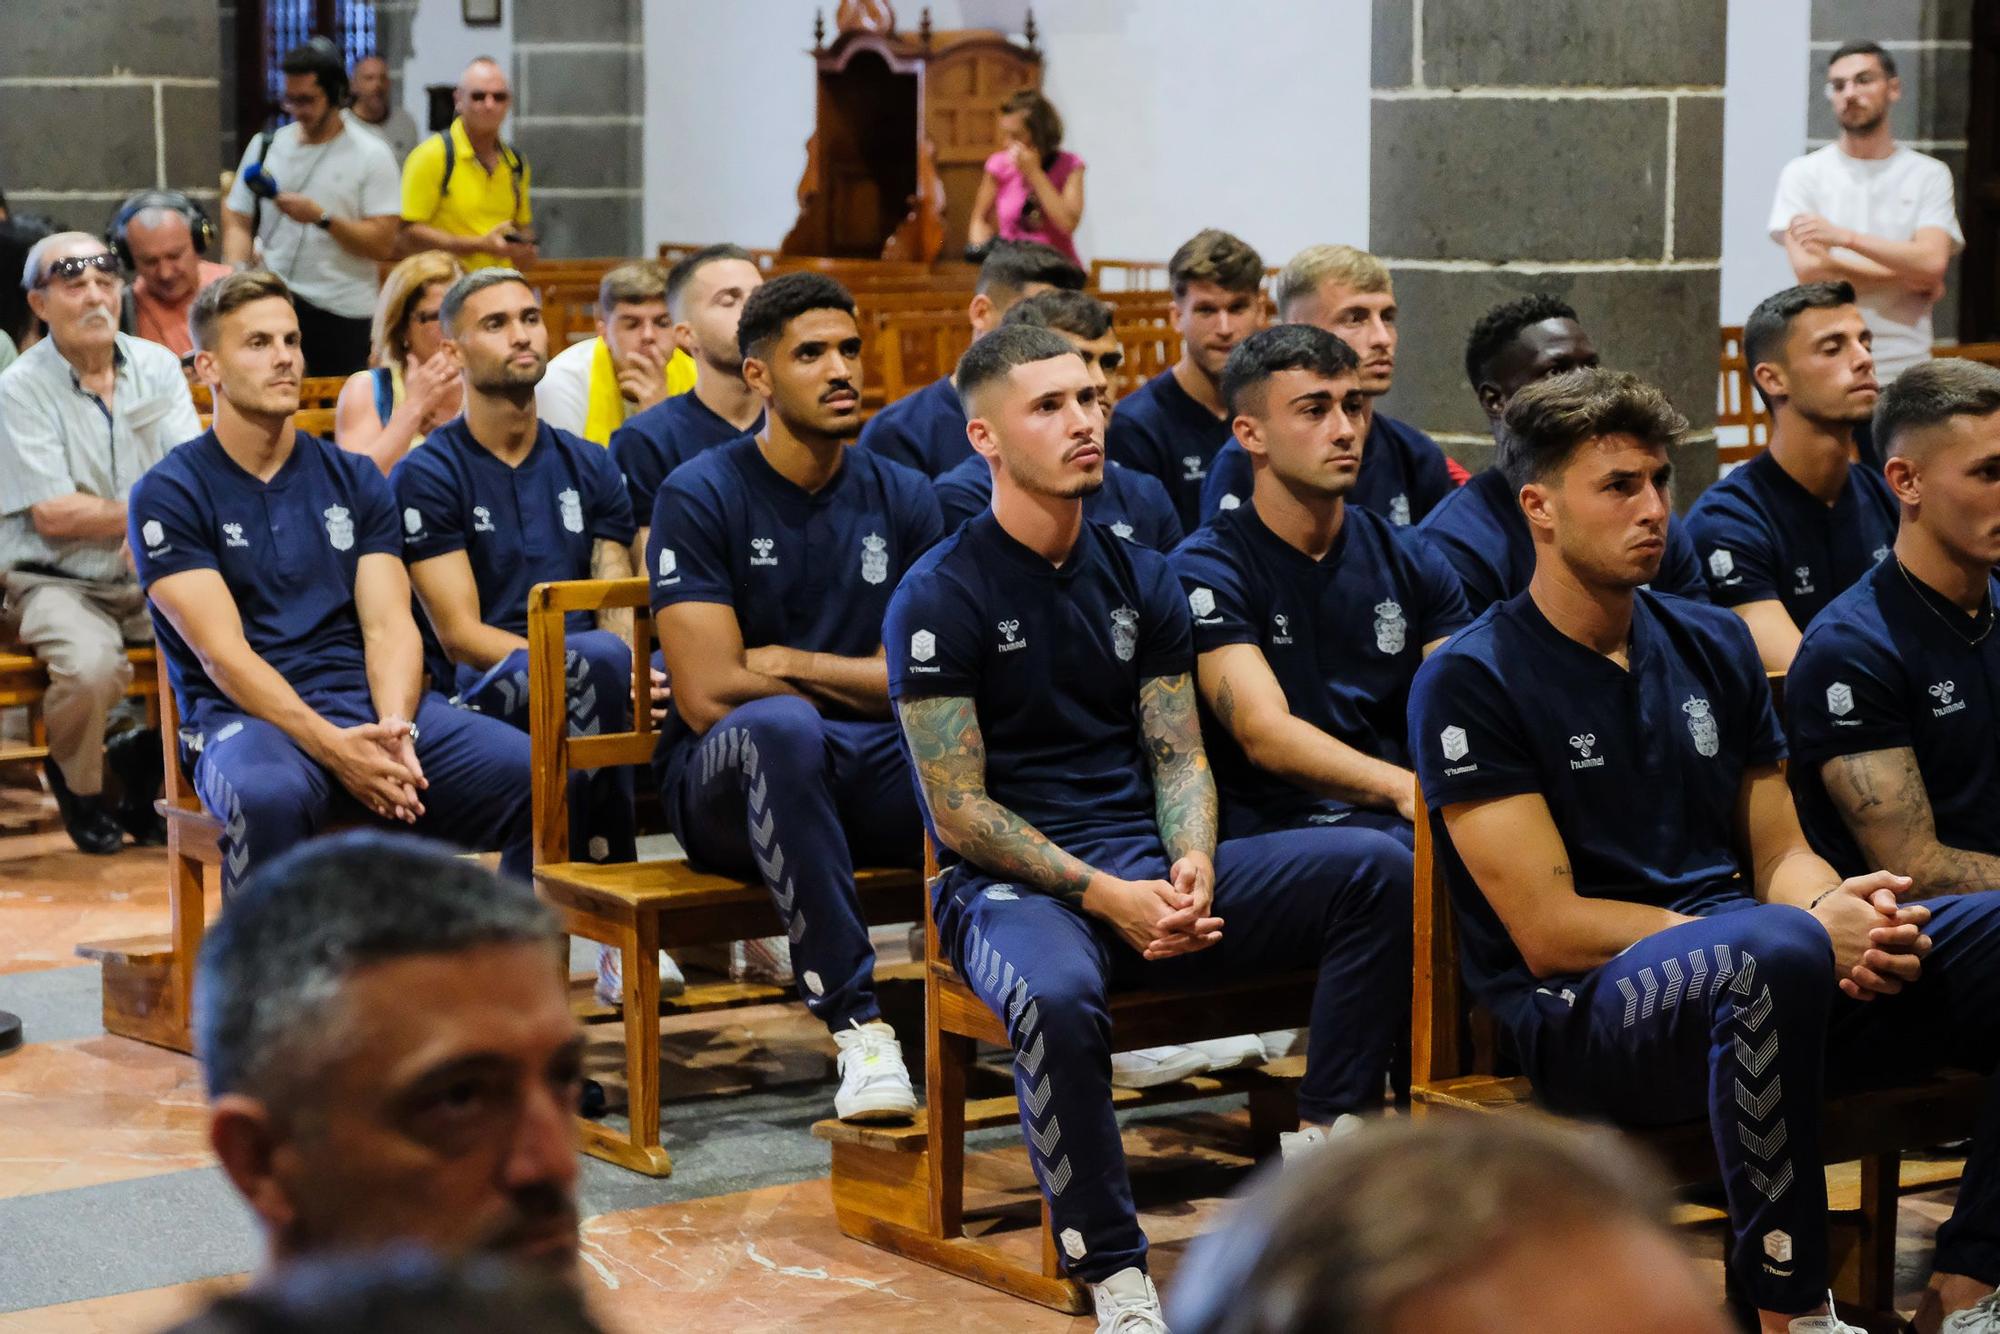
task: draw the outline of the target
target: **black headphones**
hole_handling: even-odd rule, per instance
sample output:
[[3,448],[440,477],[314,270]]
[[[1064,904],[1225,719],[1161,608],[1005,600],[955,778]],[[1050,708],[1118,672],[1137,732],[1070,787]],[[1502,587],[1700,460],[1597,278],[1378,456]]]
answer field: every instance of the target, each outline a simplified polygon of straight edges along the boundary
[[281,63],[281,68],[305,66],[287,72],[312,73],[326,92],[332,106],[336,109],[346,107],[349,91],[349,78],[339,49],[331,39],[323,35],[314,35],[288,53]]
[[112,218],[105,234],[105,242],[127,271],[137,270],[126,235],[130,221],[139,213],[152,208],[162,208],[179,214],[187,223],[196,254],[205,255],[215,240],[215,229],[206,215],[193,200],[178,191],[144,190],[130,195],[121,205]]

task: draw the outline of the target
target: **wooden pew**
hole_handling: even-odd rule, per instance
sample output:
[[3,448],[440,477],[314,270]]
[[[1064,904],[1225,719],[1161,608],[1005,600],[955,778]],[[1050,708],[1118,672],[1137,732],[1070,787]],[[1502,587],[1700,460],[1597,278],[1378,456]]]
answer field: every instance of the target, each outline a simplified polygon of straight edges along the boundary
[[1119,400],[1139,388],[1149,379],[1166,370],[1178,361],[1182,353],[1182,342],[1180,334],[1164,324],[1143,323],[1139,324],[1114,324],[1113,333],[1123,350],[1123,360],[1116,373],[1110,378],[1114,397]]
[[539,285],[543,321],[548,330],[548,354],[552,357],[574,344],[596,336],[597,305],[599,297],[599,283],[551,282]]
[[[1045,1202],[1040,1207],[1039,1263],[1029,1266],[993,1242],[991,1230],[968,1236],[965,1190],[965,1132],[1018,1123],[1018,1103],[1014,1093],[971,1099],[967,1092],[979,1042],[1009,1048],[1006,1028],[961,978],[941,948],[928,891],[923,910],[926,1037],[925,1106],[909,1127],[853,1125],[831,1118],[816,1123],[813,1134],[832,1145],[831,1185],[838,1224],[846,1236],[1063,1312],[1086,1315],[1091,1309],[1088,1290],[1065,1274]],[[1116,1049],[1123,1050],[1304,1025],[1309,1017],[1315,974],[1294,973],[1193,991],[1113,992],[1109,1005]],[[1276,1148],[1278,1134],[1296,1125],[1295,1085],[1304,1058],[1289,1058],[1263,1067],[1212,1073],[1145,1090],[1114,1088],[1112,1102],[1119,1110],[1248,1093],[1253,1147],[1262,1154]],[[938,873],[933,849],[927,849],[926,881]]]
[[[1835,1221],[1856,1220],[1857,1241],[1843,1250],[1838,1234],[1833,1254],[1835,1295],[1872,1312],[1890,1312],[1894,1307],[1896,1216],[1899,1197],[1909,1189],[1935,1189],[1956,1179],[1956,1172],[1931,1173],[1905,1185],[1901,1170],[1901,1153],[1969,1137],[1989,1083],[1983,1075],[1950,1072],[1909,1085],[1835,1097],[1827,1101],[1822,1129],[1822,1155],[1827,1164],[1860,1160],[1859,1198],[1850,1210],[1835,1209]],[[1518,1114],[1534,1106],[1533,1088],[1527,1076],[1496,1074],[1493,1021],[1474,1006],[1462,984],[1456,927],[1443,874],[1437,867],[1429,818],[1416,822],[1411,1096],[1415,1113]],[[1625,1132],[1652,1152],[1679,1186],[1716,1182],[1719,1168],[1707,1120]],[[1830,1204],[1842,1203],[1834,1191]]]
[[[0,763],[42,760],[48,755],[39,707],[48,687],[47,673],[39,660],[31,654],[0,651],[0,709],[23,708],[31,711],[30,741],[25,745],[0,743]],[[155,652],[151,646],[127,648],[126,656],[133,669],[133,679],[126,695],[148,700],[149,725],[158,726],[158,687],[154,668]]]
[[1772,421],[1757,395],[1744,351],[1742,326],[1723,326],[1721,330],[1720,374],[1718,385],[1717,426],[1741,428],[1746,434],[1746,443],[1720,446],[1718,459],[1725,464],[1747,461],[1768,446]]
[[1088,267],[1089,287],[1102,293],[1106,291],[1165,293],[1168,287],[1167,262],[1108,258],[1091,259]]
[[[883,315],[872,332],[879,360],[879,380],[882,402],[893,402],[954,371],[959,359],[973,342],[973,332],[963,307],[939,311],[907,311]],[[864,360],[864,391],[870,382]],[[864,358],[868,341],[864,334]]]
[[[580,1121],[586,1153],[652,1177],[671,1174],[671,1158],[660,1142],[661,1102],[660,1015],[792,1000],[793,989],[754,982],[691,983],[682,997],[661,1000],[656,957],[659,949],[767,937],[785,930],[762,883],[697,871],[678,858],[606,865],[569,860],[568,777],[572,769],[650,764],[657,739],[650,719],[650,661],[653,641],[647,579],[540,583],[529,594],[531,779],[537,891],[558,910],[566,932],[621,949],[629,1130],[587,1118]],[[572,738],[568,730],[564,619],[569,612],[633,608],[633,730]],[[905,868],[856,868],[855,881],[864,916],[873,925],[914,919],[922,889],[919,871]]]

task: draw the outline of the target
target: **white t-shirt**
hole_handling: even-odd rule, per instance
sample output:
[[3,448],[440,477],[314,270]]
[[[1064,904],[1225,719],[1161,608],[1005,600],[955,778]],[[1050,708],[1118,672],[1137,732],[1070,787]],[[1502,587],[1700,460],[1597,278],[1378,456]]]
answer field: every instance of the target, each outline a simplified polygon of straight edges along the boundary
[[539,420],[583,438],[587,419],[589,372],[600,340],[594,337],[573,344],[550,359],[544,377],[536,387],[537,413]]
[[[392,152],[376,134],[350,129],[343,118],[342,131],[322,144],[306,144],[296,123],[278,129],[262,164],[280,190],[305,196],[339,219],[401,216],[400,173]],[[379,288],[376,261],[347,251],[327,230],[287,218],[270,200],[263,200],[257,238],[263,264],[287,282],[297,296],[332,314],[347,318],[372,318]],[[259,215],[258,200],[243,179],[243,170],[257,159],[260,137],[251,139],[224,207],[245,216]]]
[[[1768,225],[1772,238],[1781,244],[1792,217],[1802,213],[1815,214],[1842,228],[1895,241],[1908,241],[1922,228],[1935,227],[1949,234],[1956,252],[1965,242],[1955,212],[1950,169],[1941,161],[1901,146],[1884,159],[1862,159],[1849,156],[1834,143],[1788,162],[1781,173]],[[1906,368],[1929,357],[1933,340],[1931,302],[1913,291],[1886,289],[1862,290],[1857,297],[1872,332],[1877,375],[1885,383]],[[1852,252],[1835,251],[1853,259]]]

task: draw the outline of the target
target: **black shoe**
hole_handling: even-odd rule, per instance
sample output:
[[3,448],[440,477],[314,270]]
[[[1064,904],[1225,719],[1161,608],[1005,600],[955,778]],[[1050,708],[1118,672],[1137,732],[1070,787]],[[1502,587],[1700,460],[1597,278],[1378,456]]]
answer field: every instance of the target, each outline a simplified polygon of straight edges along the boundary
[[110,855],[119,852],[124,843],[124,832],[99,796],[78,796],[69,790],[57,765],[51,760],[45,760],[44,767],[65,828],[77,849],[93,855]]
[[106,744],[106,764],[118,778],[122,798],[113,813],[118,824],[141,846],[160,846],[166,843],[166,824],[153,805],[161,791],[164,775],[164,763],[158,730],[139,727],[110,738]]

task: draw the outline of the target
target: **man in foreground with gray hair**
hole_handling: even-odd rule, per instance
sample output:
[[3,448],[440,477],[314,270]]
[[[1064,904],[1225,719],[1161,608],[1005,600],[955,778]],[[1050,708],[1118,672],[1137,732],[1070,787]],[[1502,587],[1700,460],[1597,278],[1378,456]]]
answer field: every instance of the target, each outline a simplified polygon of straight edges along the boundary
[[196,1042],[211,1103],[210,1144],[265,1235],[267,1270],[309,1256],[413,1242],[448,1259],[487,1252],[571,1277],[577,1254],[577,1131],[583,1045],[557,969],[557,923],[526,887],[416,837],[358,831],[305,844],[262,866],[204,941],[196,984]]
[[142,727],[114,749],[125,788],[123,805],[113,808],[103,796],[107,721],[133,679],[125,645],[152,641],[144,603],[125,544],[127,495],[145,470],[202,429],[175,355],[166,348],[117,332],[123,284],[119,264],[100,238],[67,231],[43,238],[29,250],[21,280],[30,307],[51,332],[0,374],[0,571],[5,582],[5,608],[0,620],[45,665],[50,683],[42,703],[50,753],[44,768],[66,828],[79,850],[104,856],[119,851],[127,831],[143,842],[163,841],[152,803],[159,780],[158,738]]

